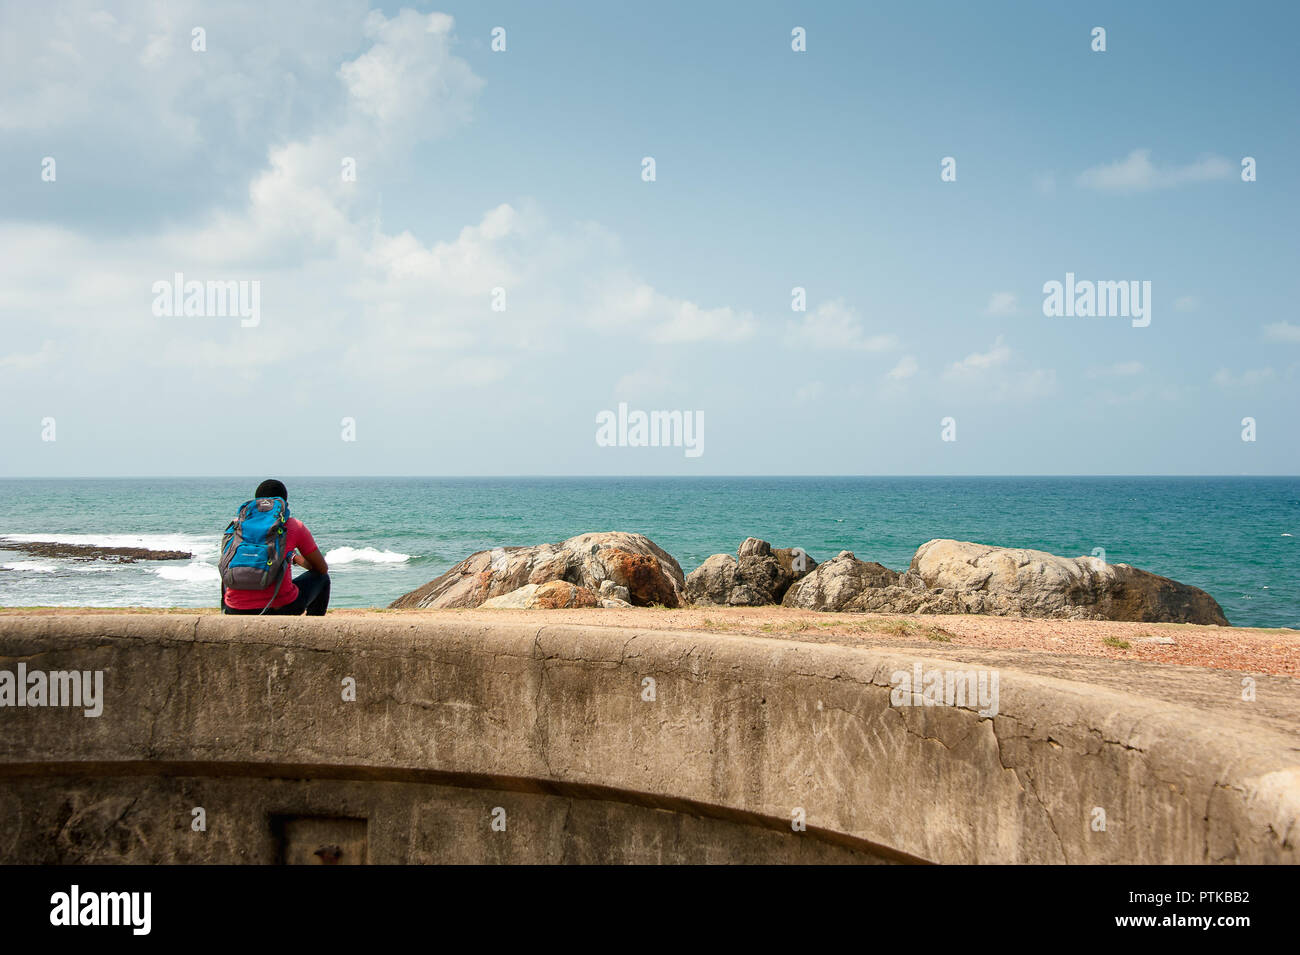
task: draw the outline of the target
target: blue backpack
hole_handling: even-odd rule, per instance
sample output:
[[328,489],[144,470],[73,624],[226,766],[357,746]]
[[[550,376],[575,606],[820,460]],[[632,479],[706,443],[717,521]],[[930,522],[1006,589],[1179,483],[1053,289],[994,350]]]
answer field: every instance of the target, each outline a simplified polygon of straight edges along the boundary
[[263,590],[275,583],[277,596],[283,580],[288,554],[286,550],[286,523],[290,515],[287,503],[282,497],[255,498],[243,504],[222,536],[219,567],[223,589],[248,590]]

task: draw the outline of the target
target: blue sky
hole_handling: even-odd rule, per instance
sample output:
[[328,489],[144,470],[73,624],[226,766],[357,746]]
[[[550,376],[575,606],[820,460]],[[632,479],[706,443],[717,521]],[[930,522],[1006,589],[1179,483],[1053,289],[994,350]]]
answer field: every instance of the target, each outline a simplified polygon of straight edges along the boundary
[[[1295,305],[1300,83],[1292,44],[1300,19],[1293,4],[788,4],[295,4],[4,4],[0,22],[6,69],[0,94],[0,475],[376,474],[1295,474],[1300,472],[1300,316]],[[703,414],[703,454],[688,458],[679,447],[599,447],[595,416],[620,405]],[[1151,282],[1151,321],[1043,316],[1043,284],[1078,279]],[[180,272],[189,280],[259,282],[260,318],[154,315],[152,284]],[[356,182],[341,182],[341,158],[356,159]],[[940,181],[940,161],[956,159],[956,182]],[[1258,181],[1241,181],[1244,156],[1256,159]],[[793,287],[806,288],[807,311],[791,311]],[[791,50],[793,27],[807,30],[807,52]],[[1095,26],[1106,28],[1106,52],[1090,49]],[[1242,418],[1256,419],[1256,441],[1242,441]],[[506,51],[489,48],[496,26],[506,28]],[[945,417],[956,419],[956,441],[940,440]],[[644,156],[655,157],[656,181],[642,181]],[[56,160],[55,181],[41,180],[45,156]],[[193,28],[205,29],[206,50],[191,49]],[[491,309],[493,288],[505,289],[505,311]]]

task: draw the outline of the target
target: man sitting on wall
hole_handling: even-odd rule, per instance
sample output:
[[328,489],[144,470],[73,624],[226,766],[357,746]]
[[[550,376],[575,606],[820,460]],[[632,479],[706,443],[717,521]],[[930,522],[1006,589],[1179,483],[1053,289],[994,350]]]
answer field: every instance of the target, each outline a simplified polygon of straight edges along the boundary
[[[324,615],[329,602],[330,584],[327,564],[311,533],[301,521],[289,515],[287,487],[280,481],[268,478],[257,487],[254,499],[243,504],[223,536],[219,562],[222,584],[222,611],[229,614]],[[291,564],[306,568],[305,572],[291,579]]]

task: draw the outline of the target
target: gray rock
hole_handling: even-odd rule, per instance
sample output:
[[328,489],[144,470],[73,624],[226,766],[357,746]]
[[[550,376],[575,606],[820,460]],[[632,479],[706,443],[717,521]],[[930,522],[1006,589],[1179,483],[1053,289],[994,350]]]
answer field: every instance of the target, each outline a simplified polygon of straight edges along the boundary
[[843,551],[834,558],[820,565],[787,591],[782,602],[784,606],[813,610],[838,611],[845,609],[847,604],[867,589],[897,585],[900,574],[877,563],[859,561],[851,551]]
[[631,606],[629,592],[627,587],[615,584],[613,580],[606,579],[601,582],[599,591],[600,597],[612,600],[616,600],[627,606]]
[[750,537],[739,546],[736,558],[722,554],[712,555],[686,579],[686,595],[694,604],[724,606],[760,606],[780,603],[792,583],[816,566],[815,561],[805,555],[800,563],[807,565],[804,571],[793,570],[794,549],[774,550],[767,541]]
[[736,558],[726,554],[716,554],[709,557],[697,568],[687,576],[685,590],[687,599],[695,604],[708,605],[729,605],[730,596],[735,588],[735,577],[739,566]]
[[817,567],[817,562],[801,548],[774,548],[772,553],[781,565],[784,572],[790,576],[792,582],[801,579]]

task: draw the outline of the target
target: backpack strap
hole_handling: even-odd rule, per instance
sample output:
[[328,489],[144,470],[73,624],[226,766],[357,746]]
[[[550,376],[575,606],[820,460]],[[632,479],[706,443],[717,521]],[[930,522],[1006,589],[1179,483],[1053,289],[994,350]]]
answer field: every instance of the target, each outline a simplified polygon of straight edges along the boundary
[[268,609],[273,605],[283,584],[284,577],[288,575],[290,570],[286,567],[280,577],[272,597],[265,607],[258,613],[259,616],[265,614]]

